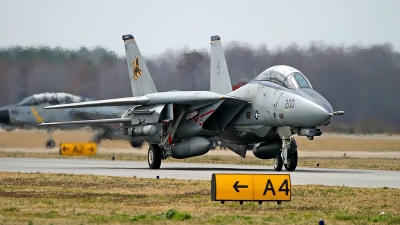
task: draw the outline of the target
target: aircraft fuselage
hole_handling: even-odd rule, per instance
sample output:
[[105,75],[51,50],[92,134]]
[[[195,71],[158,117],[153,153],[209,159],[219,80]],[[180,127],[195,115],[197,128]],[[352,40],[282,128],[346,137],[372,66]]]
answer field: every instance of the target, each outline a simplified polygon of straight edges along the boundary
[[260,125],[272,127],[292,126],[293,127],[315,127],[327,124],[331,119],[333,111],[331,106],[328,101],[317,92],[310,88],[306,88],[294,90],[288,89],[268,81],[255,81],[236,90],[228,95],[230,95],[248,100],[252,103],[241,111],[230,124],[234,126],[249,126]]

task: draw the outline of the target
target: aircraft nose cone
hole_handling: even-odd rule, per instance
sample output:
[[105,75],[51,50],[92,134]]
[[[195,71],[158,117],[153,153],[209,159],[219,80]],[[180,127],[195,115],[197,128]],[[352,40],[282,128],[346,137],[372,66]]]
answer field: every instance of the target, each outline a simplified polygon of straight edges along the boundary
[[2,124],[9,125],[10,121],[9,111],[7,110],[0,110],[0,123]]
[[331,106],[330,105],[327,101],[322,104],[318,102],[307,100],[309,99],[303,99],[301,104],[297,109],[297,118],[302,125],[305,126],[315,127],[324,125],[328,123],[333,115],[333,111]]
[[333,111],[332,108],[328,109],[325,108],[327,107],[324,107],[318,104],[315,104],[315,107],[311,110],[312,120],[317,124],[319,124],[315,126],[319,126],[327,124],[330,120],[333,115]]

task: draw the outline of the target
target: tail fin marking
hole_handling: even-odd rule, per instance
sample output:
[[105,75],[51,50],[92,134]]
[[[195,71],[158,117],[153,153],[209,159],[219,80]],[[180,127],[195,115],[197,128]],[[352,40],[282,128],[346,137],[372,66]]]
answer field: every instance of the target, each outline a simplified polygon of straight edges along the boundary
[[151,76],[145,63],[145,61],[140,52],[137,43],[132,35],[123,35],[122,38],[124,41],[127,62],[130,78],[132,93],[134,97],[141,96],[152,93],[156,93],[157,91]]

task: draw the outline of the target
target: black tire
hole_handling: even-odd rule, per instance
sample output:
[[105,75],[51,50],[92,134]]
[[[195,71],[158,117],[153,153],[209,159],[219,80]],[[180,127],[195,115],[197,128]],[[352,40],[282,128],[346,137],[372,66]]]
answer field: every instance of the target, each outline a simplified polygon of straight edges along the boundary
[[161,165],[161,158],[162,160],[161,150],[159,146],[155,144],[151,144],[148,151],[148,164],[150,169],[159,169]]
[[54,140],[48,140],[45,145],[46,145],[46,148],[49,149],[53,148],[57,145],[56,144]]
[[292,154],[295,158],[296,162],[296,166],[297,166],[298,158],[298,154],[297,150],[293,153]]
[[281,171],[283,166],[283,161],[281,155],[276,155],[274,159],[274,167],[275,171]]
[[284,165],[286,170],[289,171],[294,171],[296,169],[297,165],[298,158],[297,155],[297,151],[295,152],[291,155],[289,156],[287,160],[287,164],[285,165]]

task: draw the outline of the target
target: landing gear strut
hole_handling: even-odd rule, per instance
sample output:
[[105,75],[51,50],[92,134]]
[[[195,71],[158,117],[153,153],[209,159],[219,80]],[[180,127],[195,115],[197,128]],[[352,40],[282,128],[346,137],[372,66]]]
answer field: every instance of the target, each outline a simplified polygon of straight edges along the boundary
[[291,141],[291,139],[283,139],[282,142],[282,146],[281,153],[284,166],[285,165],[288,163],[288,151],[290,147]]
[[[293,138],[292,137],[291,129],[288,125],[287,127],[280,127],[277,129],[277,133],[281,139],[282,140],[282,144],[281,153],[280,155],[275,156],[274,163],[274,169],[277,171],[281,171],[283,164],[287,171],[293,171],[296,169],[298,160],[297,145]],[[289,155],[288,153],[289,149],[291,150]],[[295,149],[290,149],[293,148]]]

